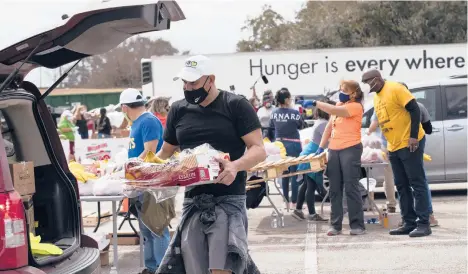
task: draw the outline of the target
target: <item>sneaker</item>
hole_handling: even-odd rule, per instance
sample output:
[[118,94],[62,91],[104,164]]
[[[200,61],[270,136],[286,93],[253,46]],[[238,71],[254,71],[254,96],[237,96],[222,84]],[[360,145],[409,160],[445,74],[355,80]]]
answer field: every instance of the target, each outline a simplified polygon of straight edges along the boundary
[[430,226],[426,226],[428,225],[424,226],[419,226],[415,229],[409,233],[409,237],[422,237],[431,235],[432,233]]
[[366,230],[361,228],[357,228],[355,229],[351,229],[350,231],[350,235],[362,235],[366,233]]
[[387,212],[390,213],[395,213],[396,212],[396,208],[391,206],[388,206],[387,208]]
[[142,272],[138,273],[141,274],[154,274],[155,272],[154,271],[150,271],[150,270],[145,268]]
[[308,218],[309,221],[325,222],[326,222],[329,220],[322,217],[318,214],[312,214],[314,215],[309,215]]
[[437,220],[432,213],[429,218],[430,226],[431,227],[435,227],[439,225],[438,221]]
[[411,226],[402,226],[398,228],[390,230],[389,234],[392,235],[408,235],[417,227]]
[[300,221],[305,220],[305,218],[304,213],[300,210],[295,209],[292,213],[291,216]]
[[342,231],[340,230],[334,229],[336,228],[331,227],[327,232],[327,236],[336,236],[340,234],[341,234]]

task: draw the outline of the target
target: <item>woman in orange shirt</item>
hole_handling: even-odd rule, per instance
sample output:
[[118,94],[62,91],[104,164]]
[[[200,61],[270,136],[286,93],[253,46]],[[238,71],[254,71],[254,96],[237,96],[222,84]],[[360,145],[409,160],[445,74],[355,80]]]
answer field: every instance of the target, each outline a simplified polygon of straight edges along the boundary
[[361,103],[363,97],[363,93],[357,81],[347,80],[340,83],[339,102],[335,105],[328,104],[324,102],[313,101],[317,108],[331,115],[330,119],[323,134],[319,149],[317,150],[316,154],[323,152],[328,142],[328,161],[326,173],[329,180],[330,186],[329,190],[331,206],[331,215],[330,222],[331,226],[326,235],[333,236],[340,234],[342,230],[343,212],[343,187],[346,197],[351,231],[350,235],[361,235],[365,233],[364,217],[362,199],[359,189],[359,180],[361,176],[361,156],[363,149],[361,141],[361,122],[363,114],[363,107]]
[[152,103],[152,113],[160,120],[162,124],[164,129],[166,128],[166,124],[167,116],[168,113],[170,108],[169,104],[170,98],[166,97],[157,97]]

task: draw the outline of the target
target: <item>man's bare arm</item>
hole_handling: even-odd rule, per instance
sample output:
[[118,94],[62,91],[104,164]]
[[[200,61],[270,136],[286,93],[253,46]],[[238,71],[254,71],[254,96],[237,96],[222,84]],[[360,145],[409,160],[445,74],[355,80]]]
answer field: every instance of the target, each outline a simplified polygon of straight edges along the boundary
[[168,143],[169,142],[163,142],[162,148],[161,149],[157,154],[157,156],[161,159],[165,160],[171,157],[179,147]]
[[157,140],[152,140],[154,141],[145,142],[144,145],[144,150],[139,156],[139,158],[144,159],[146,155],[149,151],[153,151],[151,152],[156,153],[157,146],[159,141]]
[[378,121],[377,120],[373,120],[370,125],[368,130],[369,134],[375,132],[377,128],[379,125]]
[[242,157],[235,161],[233,163],[238,171],[245,171],[253,167],[259,163],[265,160],[267,155],[266,154],[262,138],[262,134],[260,128],[249,133],[242,137],[243,140],[247,147],[247,151]]

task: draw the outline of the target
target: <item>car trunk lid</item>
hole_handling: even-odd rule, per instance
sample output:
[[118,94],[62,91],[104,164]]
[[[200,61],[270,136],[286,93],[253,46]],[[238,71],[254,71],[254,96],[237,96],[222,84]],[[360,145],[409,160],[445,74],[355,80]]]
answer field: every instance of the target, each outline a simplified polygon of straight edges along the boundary
[[[22,68],[19,73],[21,80],[34,67],[42,66],[48,68],[56,68],[77,60],[90,56],[104,53],[114,48],[128,38],[138,34],[169,29],[172,22],[186,19],[176,1],[155,1],[151,4],[113,7],[83,12],[72,16],[65,24],[45,32],[33,36],[0,51],[0,63],[7,66],[0,66],[0,82],[5,79],[5,75],[8,70],[13,71],[14,67],[25,61],[30,65]],[[27,60],[27,56],[37,47],[35,53]]]

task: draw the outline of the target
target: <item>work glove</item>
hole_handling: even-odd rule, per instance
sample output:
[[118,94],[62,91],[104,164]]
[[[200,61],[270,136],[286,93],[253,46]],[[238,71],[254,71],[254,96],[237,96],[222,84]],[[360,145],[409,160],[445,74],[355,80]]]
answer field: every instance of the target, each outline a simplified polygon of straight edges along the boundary
[[319,147],[315,153],[314,152],[314,156],[320,155],[320,154],[324,152],[324,149],[320,147]]

